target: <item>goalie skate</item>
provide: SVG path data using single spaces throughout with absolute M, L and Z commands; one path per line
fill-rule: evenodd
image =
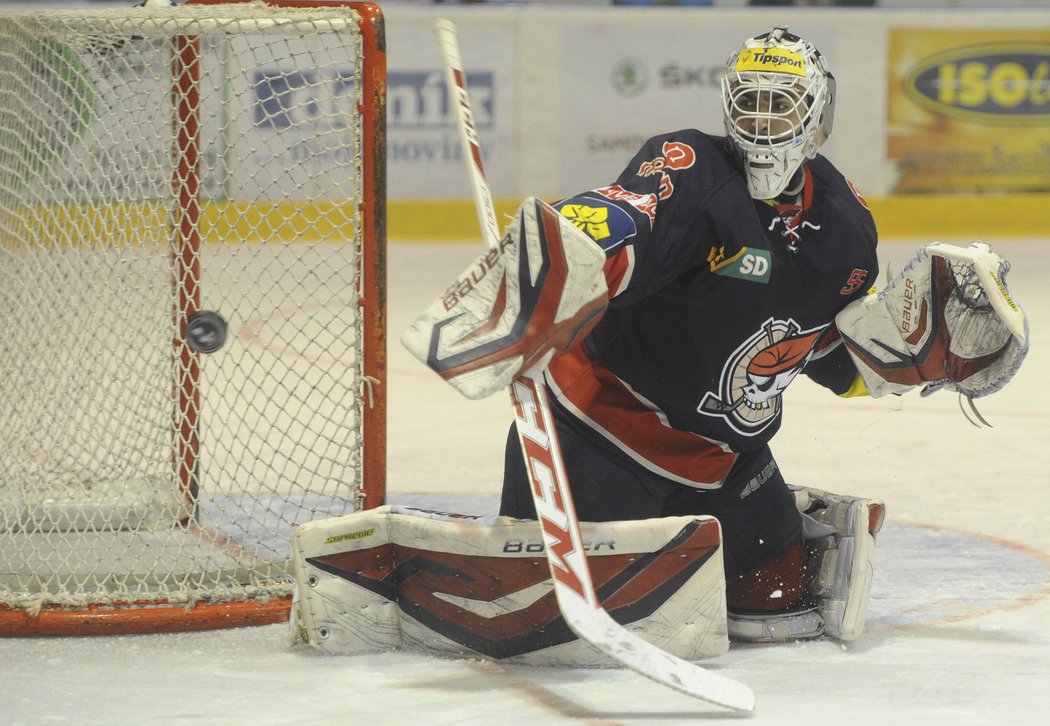
M 817 613 L 823 618 L 825 635 L 844 641 L 853 641 L 863 632 L 872 582 L 876 535 L 881 529 L 885 514 L 885 506 L 883 501 L 834 494 L 816 489 L 799 487 L 795 491 L 797 503 L 803 515 L 804 534 L 810 567 L 815 570 L 811 589 Z
M 876 536 L 883 523 L 885 508 L 883 501 L 834 494 L 817 489 L 793 486 L 797 505 L 802 515 L 807 564 L 812 576 L 808 589 L 808 596 L 796 610 L 748 613 L 729 611 L 727 621 L 729 637 L 733 640 L 764 643 L 803 640 L 825 635 L 842 641 L 853 641 L 863 632 L 872 580 Z
M 727 617 L 728 633 L 732 640 L 761 643 L 782 642 L 808 639 L 818 637 L 824 634 L 824 619 L 814 606 L 796 612 L 750 613 L 730 612 Z

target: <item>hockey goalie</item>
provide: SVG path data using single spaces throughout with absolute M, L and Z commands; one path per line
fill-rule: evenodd
M 837 89 L 826 59 L 809 43 L 779 26 L 747 41 L 730 57 L 722 81 L 725 136 L 684 129 L 649 139 L 613 182 L 549 204 L 531 197 L 523 202 L 498 245 L 478 258 L 406 332 L 402 342 L 415 356 L 469 398 L 487 397 L 512 385 L 526 371 L 539 371 L 563 465 L 601 604 L 619 623 L 681 658 L 698 659 L 724 652 L 733 640 L 772 642 L 824 637 L 850 642 L 863 634 L 884 504 L 877 496 L 844 495 L 788 482 L 807 472 L 783 473 L 768 444 L 781 425 L 784 391 L 801 374 L 843 398 L 951 391 L 972 400 L 1006 386 L 1026 357 L 1029 337 L 1027 318 L 1006 287 L 1007 262 L 986 244 L 927 246 L 881 291 L 872 290 L 878 271 L 875 223 L 861 195 L 818 150 L 831 131 Z M 485 519 L 389 508 L 306 525 L 297 532 L 294 551 L 298 597 L 293 619 L 298 637 L 327 651 L 354 652 L 409 646 L 544 664 L 600 662 L 561 623 L 544 563 L 535 493 L 543 484 L 528 459 L 529 420 L 514 384 L 518 414 L 508 433 L 500 511 Z

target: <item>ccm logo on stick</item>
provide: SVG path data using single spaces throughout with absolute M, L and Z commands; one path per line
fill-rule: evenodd
M 553 577 L 569 587 L 584 601 L 590 601 L 588 590 L 578 573 L 587 567 L 582 544 L 575 542 L 570 525 L 570 519 L 557 477 L 557 463 L 550 449 L 551 438 L 547 430 L 548 421 L 542 417 L 537 402 L 536 382 L 530 379 L 516 379 L 512 387 L 514 396 L 518 430 L 528 463 L 533 488 L 536 493 L 537 514 L 542 528 Z

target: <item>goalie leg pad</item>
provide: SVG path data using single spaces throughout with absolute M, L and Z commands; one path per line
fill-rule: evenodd
M 507 387 L 517 374 L 547 360 L 556 352 L 564 351 L 587 334 L 599 320 L 609 300 L 604 272 L 605 254 L 601 247 L 552 207 L 533 197 L 522 203 L 499 246 L 479 257 L 405 332 L 401 342 L 415 356 L 468 398 L 479 399 Z
M 292 535 L 293 569 L 296 581 L 290 618 L 289 644 L 306 643 L 326 652 L 386 652 L 402 645 L 398 610 L 391 592 L 380 587 L 357 587 L 331 575 L 346 566 L 342 553 L 356 552 L 353 543 L 366 540 L 374 545 L 353 559 L 352 567 L 362 581 L 381 581 L 392 568 L 393 556 L 389 532 L 390 520 L 384 507 L 357 513 L 352 521 L 337 529 L 304 524 Z M 326 559 L 310 562 L 303 551 L 324 553 Z
M 807 553 L 806 567 L 811 577 L 805 604 L 791 610 L 767 612 L 728 612 L 728 629 L 731 639 L 752 642 L 785 642 L 818 637 L 824 635 L 843 641 L 851 641 L 860 636 L 864 629 L 873 575 L 875 540 L 884 520 L 885 508 L 883 501 L 834 494 L 813 488 L 792 486 L 798 507 L 802 514 L 804 543 Z
M 885 505 L 883 501 L 834 494 L 813 488 L 793 487 L 803 518 L 805 543 L 809 554 L 809 566 L 815 575 L 810 589 L 816 609 L 823 619 L 825 635 L 844 641 L 854 641 L 864 630 L 873 575 L 876 535 L 881 529 L 885 515 Z
M 531 665 L 607 666 L 615 664 L 576 637 L 562 619 L 554 594 L 538 522 L 501 517 L 471 517 L 389 506 L 301 525 L 293 537 L 293 559 L 298 598 L 293 610 L 292 637 L 330 653 L 358 654 L 404 648 L 459 655 L 482 656 Z M 605 610 L 625 627 L 677 657 L 694 660 L 723 654 L 728 648 L 720 526 L 713 517 L 691 516 L 620 522 L 581 524 L 596 590 Z

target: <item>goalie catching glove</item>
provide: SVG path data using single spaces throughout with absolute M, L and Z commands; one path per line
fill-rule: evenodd
M 599 320 L 607 304 L 608 294 L 603 268 L 606 256 L 600 247 L 551 206 L 533 197 L 523 202 L 499 245 L 480 256 L 404 334 L 401 342 L 416 357 L 470 399 L 482 398 L 508 386 L 517 374 L 538 364 L 544 365 L 555 352 L 564 351 L 586 335 Z
M 851 303 L 836 316 L 836 325 L 872 397 L 902 393 L 923 384 L 925 394 L 945 387 L 973 399 L 1002 389 L 1020 368 L 1029 348 L 1028 318 L 1010 296 L 1004 279 L 1010 264 L 984 243 L 974 242 L 968 249 L 937 243 L 922 248 L 883 292 Z

